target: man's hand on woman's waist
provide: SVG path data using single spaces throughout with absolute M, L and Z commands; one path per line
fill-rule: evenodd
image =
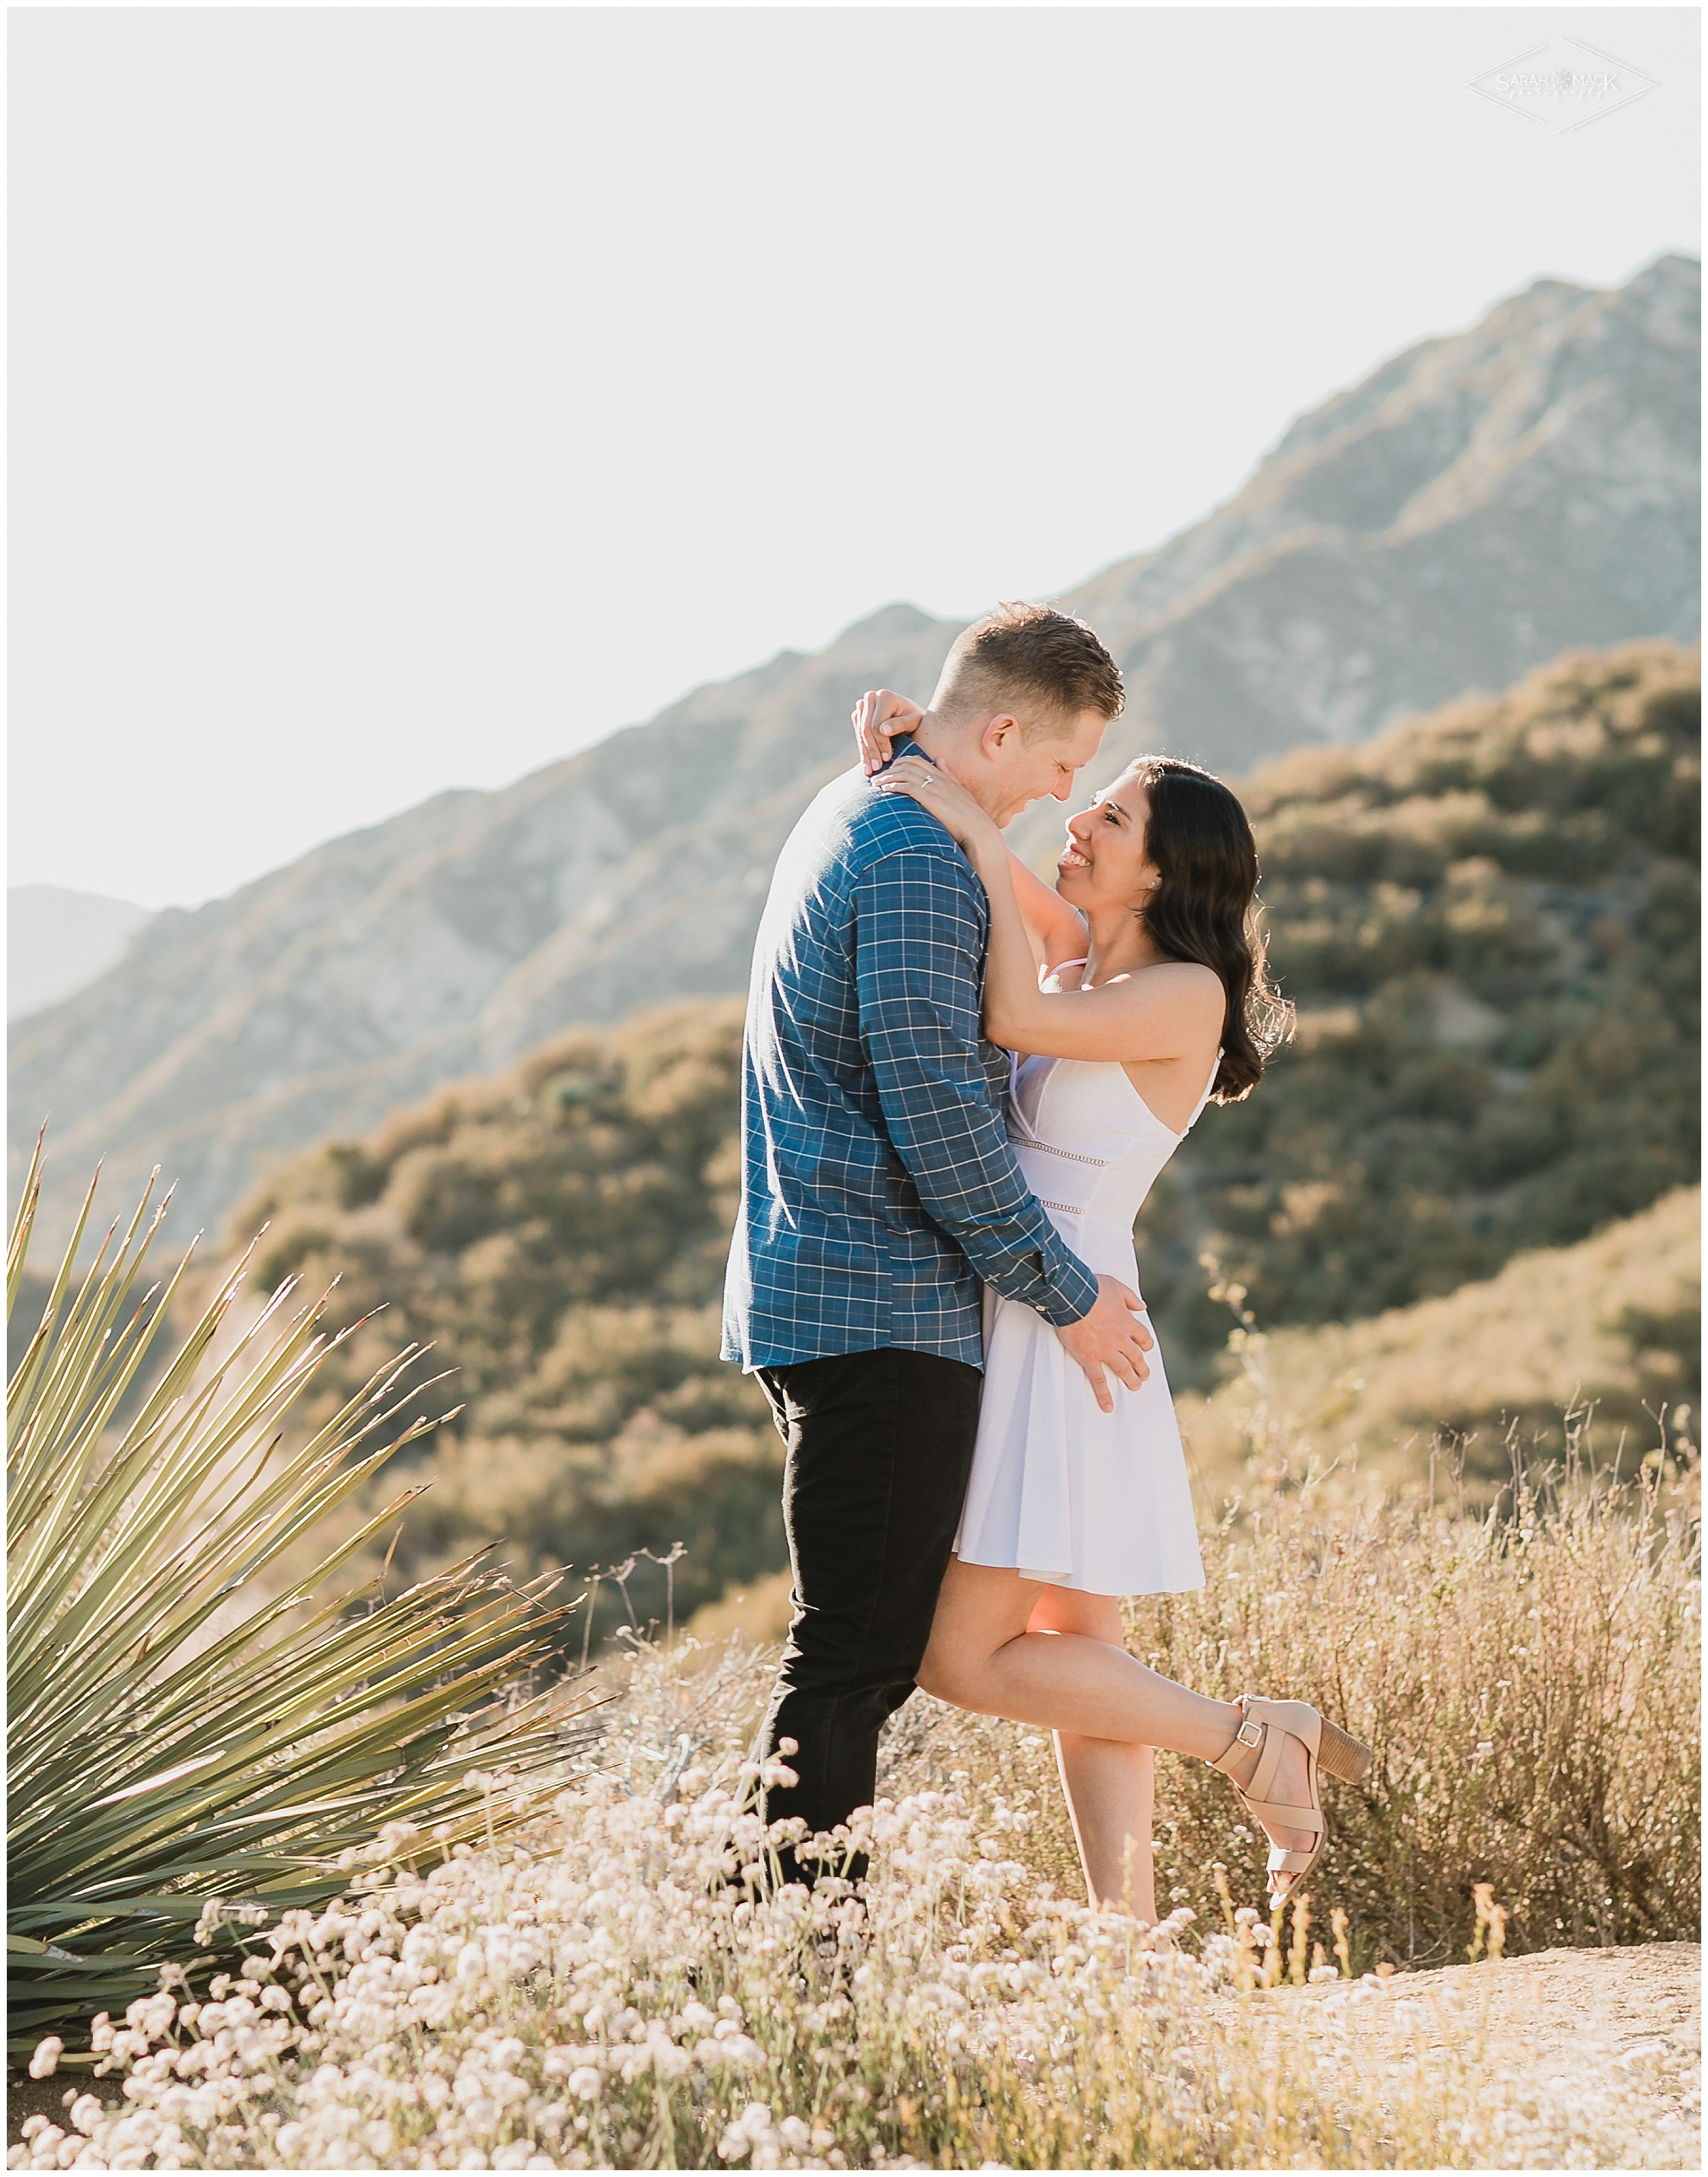
M 1056 1327 L 1056 1332 L 1068 1354 L 1083 1369 L 1101 1410 L 1111 1413 L 1114 1401 L 1105 1372 L 1110 1369 L 1127 1389 L 1137 1390 L 1150 1372 L 1143 1356 L 1155 1346 L 1154 1336 L 1139 1315 L 1145 1307 L 1140 1296 L 1110 1275 L 1098 1274 L 1098 1298 L 1089 1313 L 1077 1323 Z

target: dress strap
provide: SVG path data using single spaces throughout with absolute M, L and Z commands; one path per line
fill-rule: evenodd
M 1089 956 L 1083 956 L 1078 958 L 1061 961 L 1052 965 L 1040 963 L 1038 972 L 1040 991 L 1047 981 L 1052 979 L 1064 969 L 1076 966 L 1083 967 L 1088 964 Z

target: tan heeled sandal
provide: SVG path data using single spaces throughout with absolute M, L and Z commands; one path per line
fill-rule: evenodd
M 1231 1777 L 1245 1810 L 1259 1827 L 1287 1827 L 1306 1831 L 1312 1839 L 1308 1851 L 1271 1845 L 1268 1858 L 1269 1874 L 1285 1878 L 1273 1888 L 1274 1896 L 1283 1899 L 1297 1888 L 1321 1857 L 1329 1836 L 1318 1786 L 1318 1769 L 1356 1784 L 1367 1776 L 1372 1760 L 1372 1750 L 1323 1717 L 1317 1709 L 1303 1701 L 1273 1700 L 1243 1694 L 1236 1698 L 1244 1720 L 1226 1749 L 1209 1764 Z M 1291 1805 L 1269 1799 L 1287 1736 L 1299 1740 L 1306 1749 L 1308 1806 Z M 1247 1749 L 1257 1749 L 1257 1765 L 1243 1785 L 1234 1777 L 1232 1766 Z

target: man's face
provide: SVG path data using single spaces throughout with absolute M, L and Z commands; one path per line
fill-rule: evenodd
M 1018 717 L 998 713 L 980 723 L 970 723 L 953 747 L 938 758 L 999 827 L 1005 827 L 1040 798 L 1069 799 L 1078 772 L 1096 756 L 1107 723 L 1099 712 L 1088 710 L 1078 715 L 1067 730 L 1027 740 Z

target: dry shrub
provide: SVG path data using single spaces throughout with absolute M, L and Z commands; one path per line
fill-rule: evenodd
M 1312 1883 L 1318 1913 L 1346 1909 L 1361 1960 L 1440 1966 L 1462 1958 L 1475 1927 L 1474 1885 L 1490 1881 L 1508 1908 L 1509 1950 L 1695 1938 L 1700 1925 L 1699 1536 L 1680 1483 L 1599 1481 L 1563 1469 L 1479 1515 L 1416 1502 L 1378 1492 L 1356 1501 L 1326 1485 L 1268 1487 L 1231 1505 L 1220 1529 L 1203 1537 L 1208 1583 L 1200 1593 L 1129 1605 L 1129 1648 L 1160 1671 L 1215 1698 L 1247 1691 L 1311 1700 L 1376 1749 L 1372 1774 L 1358 1790 L 1326 1780 L 1331 1849 Z M 1042 1809 L 1027 1847 L 1033 1863 L 1066 1885 L 1079 1879 L 1045 1734 L 950 1711 L 919 1696 L 892 1727 L 888 1775 L 896 1788 L 947 1784 L 960 1771 L 972 1791 L 1026 1787 Z M 1261 1899 L 1263 1837 L 1250 1835 L 1226 1781 L 1202 1762 L 1158 1755 L 1158 1901 L 1216 1912 L 1212 1866 L 1225 1863 L 1236 1894 Z
M 1693 1937 L 1700 1927 L 1699 1525 L 1680 1502 L 1664 1507 L 1647 1483 L 1622 1485 L 1562 1474 L 1552 1481 L 1518 1481 L 1515 1493 L 1481 1517 L 1460 1517 L 1389 1498 L 1335 1509 L 1308 1491 L 1276 1493 L 1227 1525 L 1201 1595 L 1140 1606 L 1132 1615 L 1132 1647 L 1158 1668 L 1212 1692 L 1263 1689 L 1315 1700 L 1377 1749 L 1372 1776 L 1356 1791 L 1329 1785 L 1336 1842 L 1318 1891 L 1348 1911 L 1364 1942 L 1404 1962 L 1442 1963 L 1462 1955 L 1474 1923 L 1473 1884 L 1491 1881 L 1508 1908 L 1512 1949 Z M 1178 1853 L 1184 1869 L 1230 1858 L 1233 1820 L 1223 1781 L 1199 1764 L 1170 1761 L 1162 1816 L 1179 1820 Z

